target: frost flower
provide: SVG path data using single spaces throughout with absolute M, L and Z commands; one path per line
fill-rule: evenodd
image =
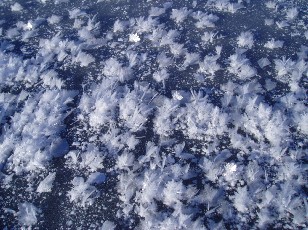
M 135 43 L 140 41 L 140 38 L 137 33 L 133 34 L 130 34 L 129 37 L 129 41 L 131 42 L 135 42 Z

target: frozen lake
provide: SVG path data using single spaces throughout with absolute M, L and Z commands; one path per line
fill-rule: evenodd
M 307 227 L 307 149 L 308 125 L 307 92 L 308 17 L 306 1 L 268 0 L 183 0 L 171 2 L 156 0 L 100 0 L 96 1 L 42 0 L 16 1 L 0 0 L 0 229 L 7 229 L 208 229 L 303 229 Z

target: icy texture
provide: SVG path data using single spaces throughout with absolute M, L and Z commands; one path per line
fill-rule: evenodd
M 308 227 L 307 177 L 308 121 L 307 98 L 307 53 L 307 5 L 305 1 L 258 0 L 159 1 L 113 1 L 109 0 L 87 1 L 50 0 L 8 1 L 0 1 L 0 229 L 168 229 L 304 229 Z

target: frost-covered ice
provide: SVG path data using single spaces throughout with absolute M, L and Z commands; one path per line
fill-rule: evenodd
M 55 178 L 56 174 L 55 172 L 53 173 L 49 173 L 47 177 L 43 180 L 42 180 L 38 186 L 36 191 L 39 193 L 46 192 L 51 192 L 53 186 L 53 182 Z
M 12 1 L 0 0 L 0 229 L 7 229 L 197 229 L 304 229 L 308 227 L 307 175 L 308 127 L 307 90 L 307 56 L 308 52 L 307 3 L 301 0 L 262 0 L 152 1 L 112 1 L 108 0 L 88 1 L 48 0 Z
M 19 206 L 19 211 L 17 212 L 18 220 L 20 224 L 20 225 L 24 226 L 28 226 L 35 225 L 37 222 L 37 214 L 38 210 L 37 209 L 33 204 L 26 202 L 25 203 L 21 203 Z

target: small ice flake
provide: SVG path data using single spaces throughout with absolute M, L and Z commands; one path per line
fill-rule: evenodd
M 29 226 L 33 225 L 37 223 L 37 215 L 39 211 L 33 204 L 26 202 L 24 203 L 19 204 L 19 211 L 17 212 L 18 220 L 20 224 L 25 226 Z
M 182 100 L 183 98 L 183 96 L 177 91 L 175 91 L 173 95 L 173 97 L 177 100 Z
M 40 193 L 47 192 L 51 192 L 53 183 L 56 175 L 55 171 L 54 173 L 49 173 L 49 174 L 45 179 L 41 181 L 37 189 L 37 192 Z
M 226 173 L 224 174 L 233 174 L 231 173 L 236 172 L 237 168 L 237 165 L 233 163 L 227 163 L 225 167 Z
M 262 58 L 257 61 L 259 62 L 257 62 L 260 67 L 263 68 L 271 64 L 271 62 L 266 58 Z
M 158 82 L 161 82 L 165 80 L 169 77 L 169 75 L 166 69 L 161 69 L 163 70 L 160 70 L 154 73 L 153 76 L 154 80 Z
M 139 42 L 140 40 L 140 38 L 137 33 L 135 34 L 130 34 L 129 37 L 129 41 L 132 42 Z
M 26 29 L 31 30 L 33 29 L 33 26 L 31 22 L 29 20 L 26 26 Z
M 227 163 L 225 166 L 225 171 L 223 175 L 225 178 L 225 180 L 229 182 L 231 186 L 234 186 L 235 184 L 236 179 L 237 175 L 236 173 L 237 169 L 237 165 L 233 163 Z
M 265 25 L 270 26 L 274 24 L 274 20 L 272 19 L 265 19 Z
M 17 12 L 24 10 L 23 9 L 23 8 L 19 3 L 15 3 L 15 4 L 11 6 L 11 10 Z

